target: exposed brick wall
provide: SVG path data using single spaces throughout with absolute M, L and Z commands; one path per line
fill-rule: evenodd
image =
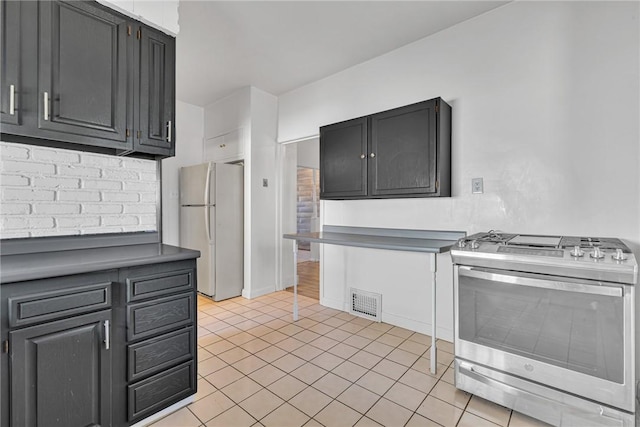
M 112 156 L 4 142 L 0 143 L 0 238 L 7 239 L 12 238 L 145 231 L 157 231 L 158 176 L 155 161 Z

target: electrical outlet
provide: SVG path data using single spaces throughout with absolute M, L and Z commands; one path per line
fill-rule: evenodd
M 264 178 L 263 179 L 263 187 L 268 187 L 268 179 Z
M 472 193 L 475 194 L 482 194 L 483 192 L 483 178 L 473 178 L 472 181 Z

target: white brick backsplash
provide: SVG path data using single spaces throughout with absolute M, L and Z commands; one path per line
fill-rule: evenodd
M 102 171 L 102 178 L 111 179 L 115 179 L 123 181 L 140 180 L 140 172 L 134 170 L 126 169 L 113 170 L 111 169 L 107 169 Z
M 90 177 L 94 177 L 92 178 L 100 177 L 101 173 L 101 169 L 94 167 L 88 167 L 72 165 L 59 165 L 58 168 L 58 174 L 65 176 Z
M 40 188 L 65 188 L 69 189 L 73 188 L 78 189 L 80 186 L 80 179 L 76 178 L 66 178 L 44 177 L 34 177 L 33 180 L 33 186 Z
M 155 193 L 157 190 L 157 183 L 149 182 L 125 182 L 124 187 L 126 190 Z
M 92 234 L 118 233 L 125 231 L 122 227 L 105 227 L 103 226 L 99 228 L 88 228 L 79 230 L 79 234 L 85 235 Z M 131 230 L 126 230 L 131 232 L 138 231 L 145 231 L 147 230 L 142 230 L 137 227 L 132 227 Z
M 56 217 L 57 226 L 61 228 L 76 228 L 78 229 L 92 227 L 96 227 L 100 226 L 101 218 L 97 216 L 93 217 L 76 215 L 75 216 L 63 217 Z
M 120 181 L 112 181 L 100 179 L 95 180 L 91 179 L 85 179 L 82 183 L 83 188 L 86 189 L 111 190 L 121 190 L 124 184 Z
M 156 169 L 157 171 L 157 166 L 155 162 L 151 162 L 137 159 L 125 158 L 122 163 L 122 167 L 127 169 L 131 169 L 141 171 L 146 171 L 151 172 L 155 174 Z
M 81 204 L 51 203 L 39 203 L 33 205 L 34 213 L 41 215 L 47 214 L 51 215 L 66 214 L 79 214 L 81 210 Z
M 0 205 L 0 215 L 4 216 L 7 215 L 28 215 L 31 210 L 31 205 L 26 203 L 18 203 L 2 202 Z
M 122 226 L 133 225 L 137 225 L 141 222 L 139 216 L 129 215 L 121 215 L 119 216 L 103 216 L 102 220 L 102 224 L 106 226 L 114 226 L 118 225 Z
M 29 155 L 29 149 L 22 146 L 10 146 L 6 144 L 2 144 L 0 147 L 0 155 L 3 159 L 5 158 L 24 159 L 28 159 Z
M 77 235 L 81 234 L 80 230 L 70 229 L 40 229 L 38 230 L 31 230 L 28 237 L 41 237 L 60 236 Z M 3 236 L 4 239 L 4 233 Z
M 16 175 L 2 174 L 0 177 L 0 181 L 1 185 L 6 186 L 29 186 L 30 182 L 28 177 L 21 175 Z
M 40 163 L 28 161 L 4 160 L 0 165 L 0 171 L 5 172 L 33 173 L 40 174 L 55 174 L 55 164 Z
M 65 163 L 67 164 L 78 163 L 80 159 L 80 155 L 78 153 L 74 152 L 59 150 L 54 150 L 43 148 L 35 148 L 32 150 L 32 154 L 31 158 L 38 161 L 45 161 L 55 163 Z
M 0 154 L 3 160 L 0 166 L 0 238 L 5 239 L 32 237 L 148 231 L 156 231 L 158 227 L 156 208 L 159 199 L 157 165 L 156 161 L 129 158 L 4 142 L 0 142 Z
M 130 214 L 151 214 L 156 212 L 156 204 L 144 204 L 140 203 L 135 205 L 127 205 L 124 210 L 125 213 Z
M 120 214 L 124 212 L 124 206 L 120 204 L 107 204 L 101 203 L 103 204 L 84 204 L 82 207 L 82 214 Z
M 59 191 L 57 200 L 62 201 L 68 201 L 91 202 L 98 202 L 101 200 L 99 192 L 95 191 L 90 191 L 78 190 L 76 191 Z
M 45 201 L 53 201 L 55 198 L 55 191 L 51 190 L 36 190 L 21 188 L 13 188 L 7 187 L 6 189 L 3 185 L 1 198 L 2 202 L 9 201 L 28 201 L 32 202 Z
M 156 223 L 157 219 L 155 216 L 156 215 L 141 215 L 139 216 L 140 224 L 143 225 L 151 225 Z
M 2 219 L 2 223 L 3 229 L 12 230 L 36 229 L 39 228 L 53 228 L 55 224 L 54 223 L 54 219 L 51 217 L 20 216 L 22 217 L 7 217 Z
M 97 166 L 103 168 L 117 168 L 121 166 L 123 159 L 118 157 L 99 155 L 91 154 L 87 153 L 83 153 L 80 163 L 83 165 L 92 166 Z
M 156 203 L 158 199 L 157 198 L 157 194 L 155 193 L 140 193 L 140 202 L 151 203 Z
M 141 172 L 140 175 L 140 179 L 143 181 L 156 181 L 156 173 L 154 172 Z
M 130 193 L 120 192 L 116 193 L 108 192 L 103 192 L 103 201 L 110 202 L 140 202 L 140 195 L 137 193 Z

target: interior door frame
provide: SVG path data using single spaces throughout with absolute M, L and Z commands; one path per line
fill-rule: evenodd
M 284 213 L 285 193 L 286 178 L 284 171 L 286 160 L 286 154 L 287 147 L 299 143 L 309 142 L 319 138 L 319 133 L 305 137 L 287 141 L 278 142 L 276 148 L 276 178 L 277 182 L 276 193 L 276 205 L 277 203 L 276 215 L 276 291 L 284 290 L 285 288 L 293 285 L 293 282 L 287 284 L 287 274 L 293 270 L 293 258 L 292 254 L 293 244 L 292 240 L 286 240 L 282 238 L 285 231 L 285 223 L 286 217 Z M 324 201 L 320 199 L 319 226 L 321 231 L 324 224 L 322 212 L 324 212 Z M 320 269 L 319 285 L 320 301 L 323 297 L 323 272 L 321 267 Z M 321 266 L 323 262 L 323 245 L 319 246 L 319 261 Z

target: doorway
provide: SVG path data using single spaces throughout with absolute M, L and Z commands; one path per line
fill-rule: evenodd
M 319 141 L 317 137 L 284 145 L 282 208 L 283 231 L 291 233 L 306 233 L 319 231 L 320 223 L 319 181 Z M 298 288 L 299 294 L 316 300 L 320 300 L 319 283 L 320 259 L 318 244 L 299 242 L 297 254 Z M 293 267 L 291 258 L 290 263 L 286 262 L 286 252 L 283 251 L 284 261 L 283 267 L 285 276 L 289 269 Z M 289 280 L 285 280 L 285 289 L 293 292 L 293 276 Z
M 319 213 L 320 207 L 318 195 L 319 191 L 319 169 L 308 167 L 300 164 L 300 156 L 297 167 L 296 218 L 297 233 L 307 233 L 319 231 Z M 297 258 L 298 262 L 297 270 L 299 275 L 298 292 L 302 295 L 319 300 L 319 258 L 318 243 L 300 242 L 298 246 Z M 300 155 L 300 149 L 297 154 Z

